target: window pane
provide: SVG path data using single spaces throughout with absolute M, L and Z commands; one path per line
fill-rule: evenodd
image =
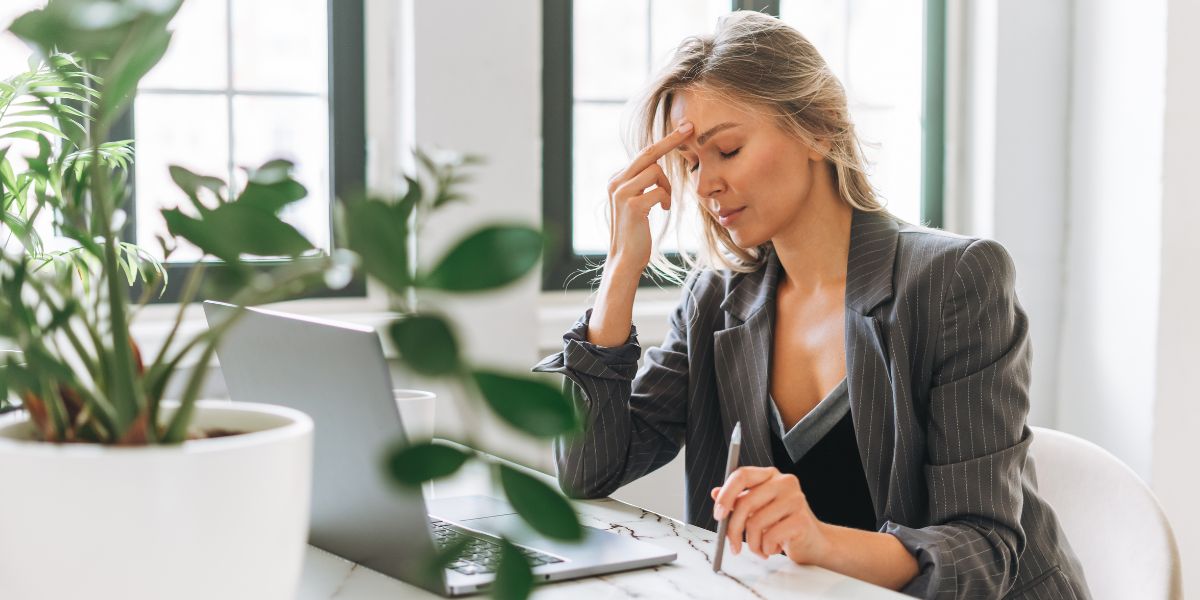
M 324 94 L 327 88 L 327 20 L 325 0 L 234 0 L 232 17 L 234 88 L 240 90 L 291 91 Z
M 854 102 L 874 105 L 903 106 L 905 110 L 920 110 L 922 93 L 923 13 L 922 2 L 915 0 L 856 0 L 851 9 L 849 31 L 849 68 L 846 82 Z
M 686 37 L 709 33 L 715 30 L 718 18 L 722 15 L 731 12 L 731 0 L 651 0 L 652 14 L 651 24 L 652 60 L 652 68 L 657 69 L 665 65 L 676 47 Z
M 648 67 L 647 0 L 576 0 L 574 4 L 573 59 L 574 96 L 583 99 L 625 99 L 644 81 Z
M 872 184 L 878 191 L 890 212 L 912 223 L 920 223 L 921 139 L 921 125 L 919 117 L 893 108 L 877 108 L 858 106 L 851 109 L 868 164 L 868 173 Z
M 731 11 L 729 0 L 653 0 L 613 2 L 577 0 L 575 4 L 575 53 L 574 80 L 576 100 L 574 107 L 573 192 L 573 243 L 575 252 L 581 254 L 605 254 L 608 248 L 608 227 L 604 213 L 607 182 L 612 173 L 629 162 L 620 137 L 628 114 L 623 111 L 625 102 L 638 93 L 652 74 L 669 60 L 670 54 L 685 37 L 714 31 L 719 16 Z M 667 251 L 678 251 L 679 245 L 673 229 L 660 242 Z M 650 215 L 656 236 L 665 213 L 656 208 Z M 684 247 L 695 248 L 695 235 L 684 237 Z M 600 98 L 607 100 L 606 105 L 588 101 Z
M 295 178 L 308 189 L 308 197 L 286 208 L 282 214 L 287 221 L 295 226 L 319 248 L 330 250 L 328 126 L 327 103 L 321 98 L 301 97 L 235 96 L 233 106 L 234 164 L 238 167 L 254 167 L 274 158 L 283 158 L 296 163 Z M 235 174 L 240 186 L 244 184 L 244 172 L 239 168 Z
M 32 51 L 27 45 L 15 36 L 8 32 L 8 28 L 14 19 L 29 11 L 45 5 L 45 0 L 4 0 L 0 8 L 0 64 L 0 79 L 6 79 L 27 70 L 28 66 L 27 60 Z
M 847 21 L 849 17 L 849 0 L 780 0 L 780 19 L 798 30 L 816 47 L 839 80 L 846 83 Z
M 161 259 L 161 251 L 155 235 L 166 233 L 166 226 L 159 212 L 163 207 L 190 207 L 190 202 L 169 177 L 168 165 L 179 165 L 198 173 L 227 179 L 229 175 L 227 99 L 222 95 L 167 95 L 143 93 L 135 100 L 136 167 L 137 243 Z M 200 258 L 200 251 L 191 245 L 182 245 L 171 257 L 172 262 L 194 261 Z
M 923 62 L 923 4 L 917 0 L 780 0 L 781 18 L 799 30 L 814 43 L 846 88 L 852 116 L 864 147 L 872 183 L 878 190 L 892 213 L 911 222 L 920 222 L 921 187 Z
M 574 114 L 575 150 L 573 154 L 574 176 L 572 195 L 573 209 L 573 239 L 574 251 L 579 254 L 606 254 L 609 246 L 609 230 L 605 211 L 607 202 L 607 185 L 611 174 L 629 162 L 618 132 L 622 112 L 620 105 L 576 103 Z
M 141 88 L 222 90 L 227 87 L 227 15 L 225 1 L 186 1 L 172 23 L 174 32 L 170 47 L 161 62 L 147 74 L 140 84 Z

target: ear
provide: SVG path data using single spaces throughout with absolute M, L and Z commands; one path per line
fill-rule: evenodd
M 828 156 L 832 146 L 831 142 L 827 139 L 817 139 L 814 144 L 809 146 L 809 154 L 810 160 L 816 162 L 821 160 Z

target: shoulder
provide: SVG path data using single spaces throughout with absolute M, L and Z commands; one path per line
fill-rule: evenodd
M 1002 244 L 992 239 L 961 235 L 927 227 L 901 223 L 898 231 L 895 281 L 899 284 L 910 282 L 939 287 L 944 290 L 953 285 L 970 285 L 983 294 L 998 289 L 1012 289 L 1015 278 L 1015 269 L 1010 254 Z
M 683 286 L 679 304 L 681 311 L 690 316 L 695 316 L 712 313 L 720 309 L 720 306 L 737 277 L 742 274 L 725 269 L 702 268 L 691 272 Z

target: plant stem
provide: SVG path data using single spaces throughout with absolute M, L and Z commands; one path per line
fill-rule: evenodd
M 112 229 L 113 206 L 108 194 L 108 179 L 100 167 L 100 161 L 92 160 L 89 165 L 92 175 L 93 211 L 98 217 L 97 224 L 103 229 L 104 253 L 100 276 L 107 288 L 113 343 L 112 378 L 109 382 L 109 396 L 117 412 L 119 429 L 116 434 L 119 439 L 143 410 L 145 405 L 135 373 L 126 314 L 126 298 L 117 275 L 116 241 Z M 97 120 L 89 124 L 93 154 L 98 153 L 97 139 L 103 138 L 97 121 L 103 120 L 106 115 L 98 115 Z
M 157 366 L 161 364 L 167 353 L 168 349 L 173 342 L 184 320 L 187 308 L 193 300 L 201 282 L 203 273 L 206 268 L 204 262 L 199 262 L 190 270 L 183 293 L 179 301 L 175 319 L 166 339 L 155 358 L 151 363 L 151 366 Z

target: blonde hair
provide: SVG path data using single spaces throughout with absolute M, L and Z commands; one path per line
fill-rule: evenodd
M 719 99 L 769 111 L 781 129 L 821 152 L 829 163 L 840 197 L 853 208 L 873 212 L 885 210 L 867 177 L 865 160 L 850 117 L 844 88 L 815 48 L 801 33 L 774 17 L 750 11 L 738 11 L 721 18 L 714 34 L 686 38 L 679 44 L 668 64 L 658 73 L 635 104 L 626 137 L 631 152 L 651 144 L 669 132 L 671 107 L 676 94 L 684 91 L 716 95 Z M 685 268 L 668 261 L 658 244 L 674 220 L 677 234 L 683 222 L 676 213 L 685 206 L 684 197 L 696 195 L 685 183 L 688 173 L 684 159 L 676 152 L 665 158 L 665 170 L 673 189 L 672 209 L 655 242 L 649 267 L 652 273 L 678 283 L 690 272 L 706 268 L 723 268 L 743 272 L 755 271 L 763 264 L 769 242 L 750 249 L 739 248 L 710 212 L 700 208 L 703 248 L 696 258 L 684 253 Z

